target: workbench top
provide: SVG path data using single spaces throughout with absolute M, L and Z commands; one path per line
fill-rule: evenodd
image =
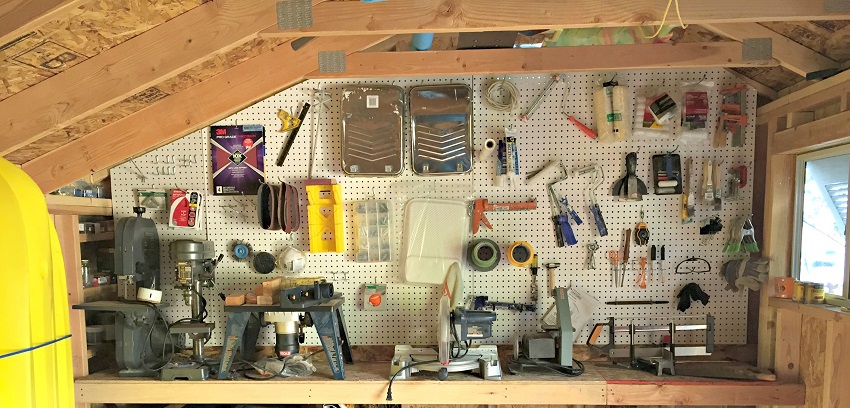
M 509 404 L 632 405 L 798 405 L 804 403 L 805 387 L 800 384 L 786 384 L 771 382 L 721 380 L 682 376 L 658 377 L 646 372 L 625 369 L 602 363 L 586 363 L 584 375 L 568 378 L 546 371 L 528 370 L 519 375 L 510 375 L 504 363 L 503 381 L 486 381 L 472 374 L 452 373 L 447 381 L 438 381 L 433 373 L 418 373 L 408 380 L 396 380 L 393 385 L 393 403 L 404 404 Z M 325 360 L 314 359 L 318 371 L 309 377 L 258 381 L 242 378 L 232 381 L 210 380 L 199 382 L 166 382 L 153 379 L 119 378 L 116 372 L 100 372 L 75 380 L 77 402 L 96 403 L 345 403 L 382 404 L 386 402 L 389 368 L 389 362 L 360 362 L 345 365 L 346 380 L 334 381 Z

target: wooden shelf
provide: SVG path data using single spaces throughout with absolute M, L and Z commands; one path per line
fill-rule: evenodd
M 82 243 L 104 241 L 109 241 L 114 240 L 114 233 L 115 232 L 111 231 L 104 232 L 91 234 L 80 233 L 80 242 Z
M 768 304 L 770 307 L 788 310 L 822 319 L 846 324 L 850 324 L 850 312 L 843 312 L 840 307 L 824 304 L 802 304 L 789 299 L 777 298 L 770 298 Z
M 768 382 L 718 380 L 684 376 L 658 377 L 645 372 L 586 363 L 586 372 L 581 377 L 567 378 L 546 372 L 525 372 L 521 375 L 508 375 L 505 363 L 503 381 L 485 381 L 471 374 L 452 373 L 447 381 L 437 381 L 432 373 L 418 373 L 412 379 L 393 382 L 393 404 L 503 404 L 642 405 L 803 405 L 805 398 L 805 385 Z M 229 404 L 248 403 L 309 404 L 342 402 L 362 404 L 385 404 L 389 369 L 389 362 L 371 362 L 346 365 L 346 380 L 334 381 L 326 362 L 316 359 L 317 372 L 311 377 L 255 381 L 244 379 L 232 381 L 209 380 L 201 382 L 164 382 L 153 379 L 119 378 L 115 372 L 101 372 L 77 379 L 74 384 L 79 403 L 213 403 Z
M 89 198 L 69 196 L 65 196 L 50 194 L 44 195 L 48 206 L 48 211 L 52 214 L 75 215 L 89 215 L 112 216 L 112 200 L 100 198 Z

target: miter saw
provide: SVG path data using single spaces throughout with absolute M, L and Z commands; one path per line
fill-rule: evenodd
M 501 380 L 502 374 L 496 345 L 481 345 L 477 347 L 471 347 L 471 341 L 489 338 L 492 332 L 492 322 L 496 320 L 496 314 L 490 311 L 478 310 L 467 310 L 462 304 L 463 283 L 459 263 L 454 263 L 449 269 L 444 286 L 444 294 L 440 299 L 438 313 L 438 350 L 430 348 L 416 348 L 406 345 L 396 345 L 390 371 L 391 381 L 407 379 L 419 371 L 437 372 L 438 379 L 443 380 L 448 379 L 448 373 L 470 371 L 479 375 L 486 380 Z M 388 400 L 391 400 L 391 392 L 388 392 Z

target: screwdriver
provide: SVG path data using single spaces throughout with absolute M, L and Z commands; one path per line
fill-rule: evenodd
M 623 287 L 625 276 L 626 271 L 628 267 L 629 252 L 630 246 L 630 239 L 632 231 L 630 228 L 625 231 L 625 243 L 623 251 L 623 267 L 621 273 L 620 283 L 620 287 Z
M 559 201 L 558 200 L 552 184 L 548 184 L 548 188 L 549 190 L 553 216 L 552 217 L 558 247 L 564 247 L 565 243 L 571 246 L 577 244 L 577 240 L 570 224 L 567 216 L 562 214 Z
M 650 249 L 650 259 L 651 263 L 650 276 L 650 280 L 654 279 L 657 272 L 657 249 L 655 245 L 652 245 Z

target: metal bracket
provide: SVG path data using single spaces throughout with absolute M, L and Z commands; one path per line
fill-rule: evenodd
M 276 6 L 278 25 L 278 30 L 296 29 L 313 27 L 312 4 L 311 0 L 284 0 L 277 2 Z
M 759 61 L 772 59 L 772 38 L 748 38 L 742 40 L 742 60 L 747 61 Z
M 824 0 L 824 13 L 843 13 L 850 12 L 850 0 Z
M 338 51 L 319 51 L 318 56 L 319 72 L 327 73 L 340 72 L 346 72 L 346 53 L 340 50 Z

